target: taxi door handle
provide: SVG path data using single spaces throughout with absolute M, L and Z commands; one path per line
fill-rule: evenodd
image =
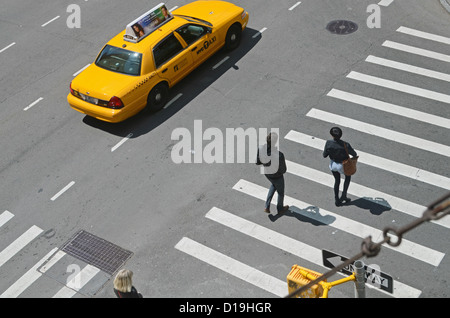
M 164 68 L 166 69 L 162 70 L 162 73 L 165 73 L 168 69 L 169 68 Z
M 191 51 L 195 51 L 197 48 L 197 46 L 193 48 L 192 47 Z

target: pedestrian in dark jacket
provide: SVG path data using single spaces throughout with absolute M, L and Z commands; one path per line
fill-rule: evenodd
M 115 295 L 119 298 L 142 298 L 142 296 L 136 289 L 132 284 L 132 280 L 133 272 L 129 270 L 123 269 L 119 271 L 114 280 L 114 290 L 113 288 Z
M 342 162 L 348 158 L 344 145 L 346 146 L 349 155 L 355 157 L 358 155 L 348 142 L 341 140 L 342 134 L 342 130 L 338 127 L 334 127 L 330 129 L 330 133 L 333 138 L 332 140 L 327 140 L 324 148 L 323 155 L 324 159 L 329 155 L 330 161 L 329 167 L 335 179 L 334 187 L 335 203 L 336 206 L 341 206 L 346 203 L 351 201 L 347 196 L 347 191 L 351 180 L 351 176 L 345 176 L 342 194 L 339 199 L 339 190 L 341 178 L 341 174 L 344 174 Z
M 285 189 L 284 176 L 283 176 L 287 169 L 284 154 L 275 147 L 278 137 L 277 133 L 270 133 L 266 139 L 266 144 L 258 148 L 256 165 L 264 165 L 264 173 L 267 179 L 270 181 L 271 185 L 266 199 L 264 212 L 270 213 L 270 206 L 273 196 L 276 190 L 278 196 L 277 207 L 278 213 L 282 213 L 288 210 L 289 206 L 284 204 L 284 195 Z

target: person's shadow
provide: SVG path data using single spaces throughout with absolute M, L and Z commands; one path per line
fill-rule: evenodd
M 297 219 L 302 222 L 308 222 L 316 226 L 329 225 L 333 223 L 337 219 L 333 216 L 329 215 L 321 215 L 319 207 L 313 206 L 309 206 L 305 209 L 301 209 L 295 206 L 290 206 L 288 211 L 274 215 L 270 214 L 269 218 L 273 223 L 280 218 L 285 216 L 289 217 L 293 217 Z
M 392 208 L 388 202 L 384 199 L 382 198 L 378 198 L 362 197 L 353 201 L 353 200 L 346 204 L 344 205 L 347 206 L 353 205 L 362 209 L 369 210 L 371 214 L 376 215 L 381 215 L 383 212 L 391 210 Z

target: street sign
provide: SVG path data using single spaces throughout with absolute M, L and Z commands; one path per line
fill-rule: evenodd
M 376 287 L 389 293 L 393 293 L 393 278 L 385 273 L 381 272 L 377 266 L 373 265 L 365 265 L 365 283 Z M 326 250 L 322 250 L 323 266 L 330 268 L 334 268 L 349 259 L 345 257 Z M 340 270 L 343 274 L 350 275 L 355 271 L 354 263 L 352 263 Z

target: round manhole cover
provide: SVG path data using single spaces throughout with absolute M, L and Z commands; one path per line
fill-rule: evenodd
M 343 20 L 334 20 L 336 21 L 332 21 L 327 25 L 326 29 L 328 30 L 332 33 L 342 35 L 349 34 L 355 32 L 358 28 L 357 24 L 351 21 Z

